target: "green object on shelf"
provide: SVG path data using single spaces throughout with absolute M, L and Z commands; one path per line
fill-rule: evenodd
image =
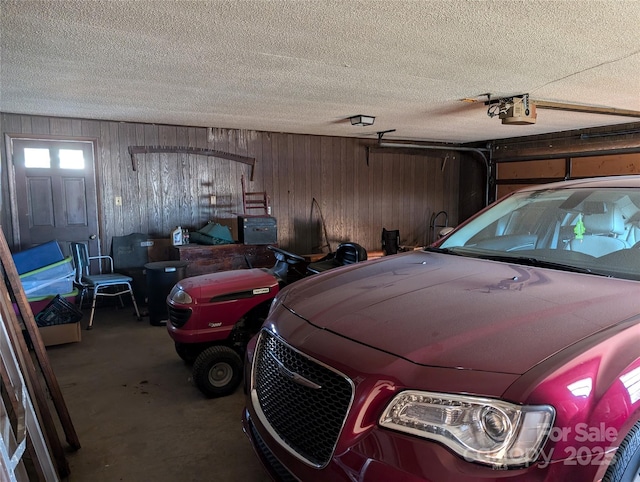
M 210 222 L 196 232 L 191 233 L 190 240 L 195 243 L 209 245 L 230 244 L 234 243 L 234 241 L 229 228 L 218 223 Z

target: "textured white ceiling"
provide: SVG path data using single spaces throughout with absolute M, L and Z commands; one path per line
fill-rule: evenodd
M 262 1 L 146 0 L 0 0 L 0 110 L 4 112 L 113 120 L 345 136 L 374 136 L 377 131 L 397 129 L 384 137 L 453 142 L 476 141 L 638 121 L 634 118 L 540 110 L 536 126 L 508 126 L 487 116 L 485 105 L 461 103 L 460 99 L 489 92 L 496 96 L 529 93 L 536 99 L 640 110 L 640 2 L 615 0 L 525 1 L 446 1 L 266 0 Z M 374 127 L 352 127 L 345 118 L 359 113 L 376 116 Z

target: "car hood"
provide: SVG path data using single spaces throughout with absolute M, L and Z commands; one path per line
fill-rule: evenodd
M 317 327 L 422 365 L 522 374 L 546 358 L 576 342 L 638 313 L 638 282 L 435 253 L 416 251 L 333 270 L 293 284 L 281 296 L 284 306 Z
M 193 298 L 200 298 L 208 300 L 212 298 L 224 295 L 231 295 L 236 294 L 240 296 L 244 293 L 253 292 L 253 290 L 274 289 L 278 284 L 276 278 L 266 270 L 258 268 L 248 269 L 225 271 L 201 275 L 180 280 L 178 284 L 183 290 L 188 292 Z

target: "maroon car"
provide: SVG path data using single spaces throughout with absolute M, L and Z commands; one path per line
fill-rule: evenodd
M 640 482 L 640 238 L 640 177 L 617 177 L 565 182 L 524 189 L 504 199 L 470 219 L 432 247 L 338 269 L 295 283 L 278 294 L 260 334 L 248 345 L 245 379 L 248 402 L 243 417 L 244 429 L 261 460 L 276 481 L 429 481 L 433 482 L 540 481 Z

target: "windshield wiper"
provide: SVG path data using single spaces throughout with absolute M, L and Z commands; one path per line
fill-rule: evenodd
M 443 254 L 449 254 L 459 256 L 467 256 L 466 254 L 459 252 L 449 248 L 426 247 L 425 247 L 424 250 L 425 251 Z
M 518 256 L 493 255 L 487 254 L 483 254 L 475 256 L 481 259 L 485 259 L 494 261 L 509 262 L 530 266 L 555 269 L 577 273 L 590 274 L 604 276 L 610 276 L 605 274 L 596 272 L 589 268 L 579 267 L 557 262 L 544 260 L 533 257 L 525 256 L 518 257 Z
M 571 272 L 610 277 L 613 275 L 606 273 L 598 272 L 588 268 L 553 261 L 549 261 L 529 256 L 512 256 L 495 254 L 489 254 L 485 252 L 479 254 L 477 251 L 460 249 L 444 248 L 426 247 L 425 251 L 451 255 L 476 258 L 502 262 L 509 262 L 528 266 L 555 269 Z

